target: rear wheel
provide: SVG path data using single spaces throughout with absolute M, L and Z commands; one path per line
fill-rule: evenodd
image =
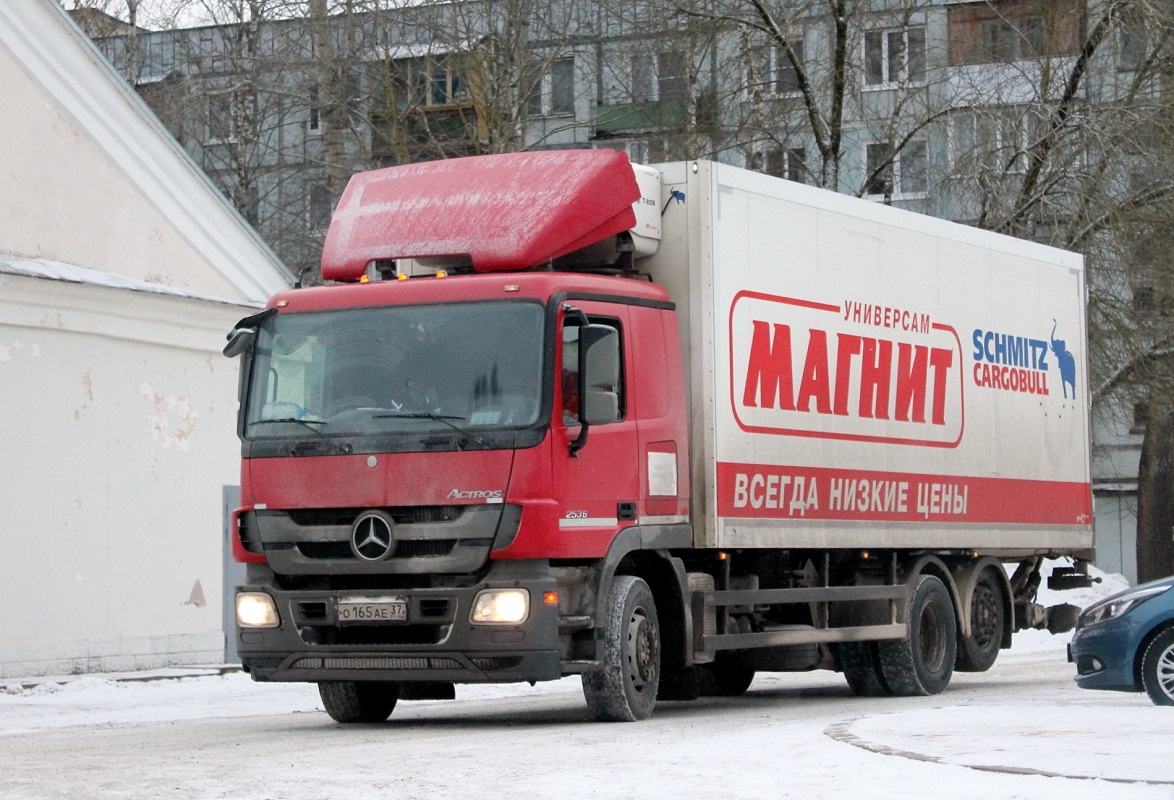
M 881 680 L 875 642 L 843 642 L 838 645 L 839 664 L 850 688 L 858 696 L 886 696 L 891 694 Z
M 1147 647 L 1143 656 L 1141 674 L 1143 687 L 1155 705 L 1174 706 L 1174 628 L 1168 628 L 1154 639 Z
M 933 695 L 944 691 L 952 676 L 956 653 L 956 617 L 952 600 L 948 591 L 940 579 L 930 575 L 922 575 L 916 579 L 910 603 L 907 635 L 903 640 L 878 642 L 877 648 L 880 681 L 893 694 L 899 696 Z
M 326 711 L 338 723 L 374 723 L 386 721 L 396 705 L 401 685 L 393 682 L 371 682 L 337 681 L 335 682 L 318 682 L 319 693 Z
M 585 673 L 582 678 L 584 694 L 589 708 L 598 721 L 639 721 L 650 716 L 655 705 L 661 670 L 661 643 L 656 606 L 650 589 L 644 581 L 632 576 L 615 576 L 609 591 L 600 643 L 603 670 Z
M 1003 639 L 1006 616 L 998 581 L 989 569 L 983 571 L 974 586 L 970 606 L 970 634 L 966 636 L 958 635 L 955 670 L 968 672 L 980 672 L 988 670 L 996 661 Z
M 746 692 L 751 684 L 755 675 L 755 670 L 719 655 L 713 663 L 704 665 L 698 667 L 702 695 L 734 697 L 740 696 Z

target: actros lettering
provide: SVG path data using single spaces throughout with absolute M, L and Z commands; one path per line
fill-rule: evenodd
M 954 365 L 953 350 L 844 333 L 833 334 L 814 327 L 806 331 L 807 344 L 796 381 L 791 325 L 752 319 L 753 332 L 742 399 L 743 406 L 863 418 L 946 425 L 948 379 Z
M 487 490 L 481 491 L 473 490 L 469 491 L 454 489 L 448 494 L 448 499 L 458 499 L 462 500 L 479 499 L 498 499 L 502 498 L 503 494 L 502 490 Z

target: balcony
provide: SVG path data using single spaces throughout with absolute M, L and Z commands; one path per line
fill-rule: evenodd
M 685 127 L 689 121 L 687 103 L 684 97 L 675 97 L 654 101 L 632 102 L 612 104 L 602 104 L 596 107 L 593 120 L 594 135 L 603 138 L 610 136 L 672 128 Z

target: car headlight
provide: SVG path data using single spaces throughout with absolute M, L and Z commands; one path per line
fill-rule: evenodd
M 528 617 L 529 592 L 524 589 L 488 589 L 478 593 L 474 600 L 470 616 L 470 622 L 480 624 L 498 624 L 521 623 Z
M 1108 621 L 1120 617 L 1136 606 L 1144 601 L 1168 591 L 1171 586 L 1157 586 L 1155 587 L 1144 587 L 1133 590 L 1119 596 L 1093 604 L 1082 613 L 1079 620 L 1079 626 L 1084 627 Z
M 274 601 L 270 595 L 260 592 L 251 592 L 236 594 L 236 615 L 238 624 L 243 628 L 270 628 L 279 626 L 280 621 Z

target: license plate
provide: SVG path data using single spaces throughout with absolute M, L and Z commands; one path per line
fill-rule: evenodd
M 350 599 L 340 599 L 337 604 L 337 615 L 339 623 L 362 623 L 407 622 L 407 602 L 401 598 L 352 598 Z

